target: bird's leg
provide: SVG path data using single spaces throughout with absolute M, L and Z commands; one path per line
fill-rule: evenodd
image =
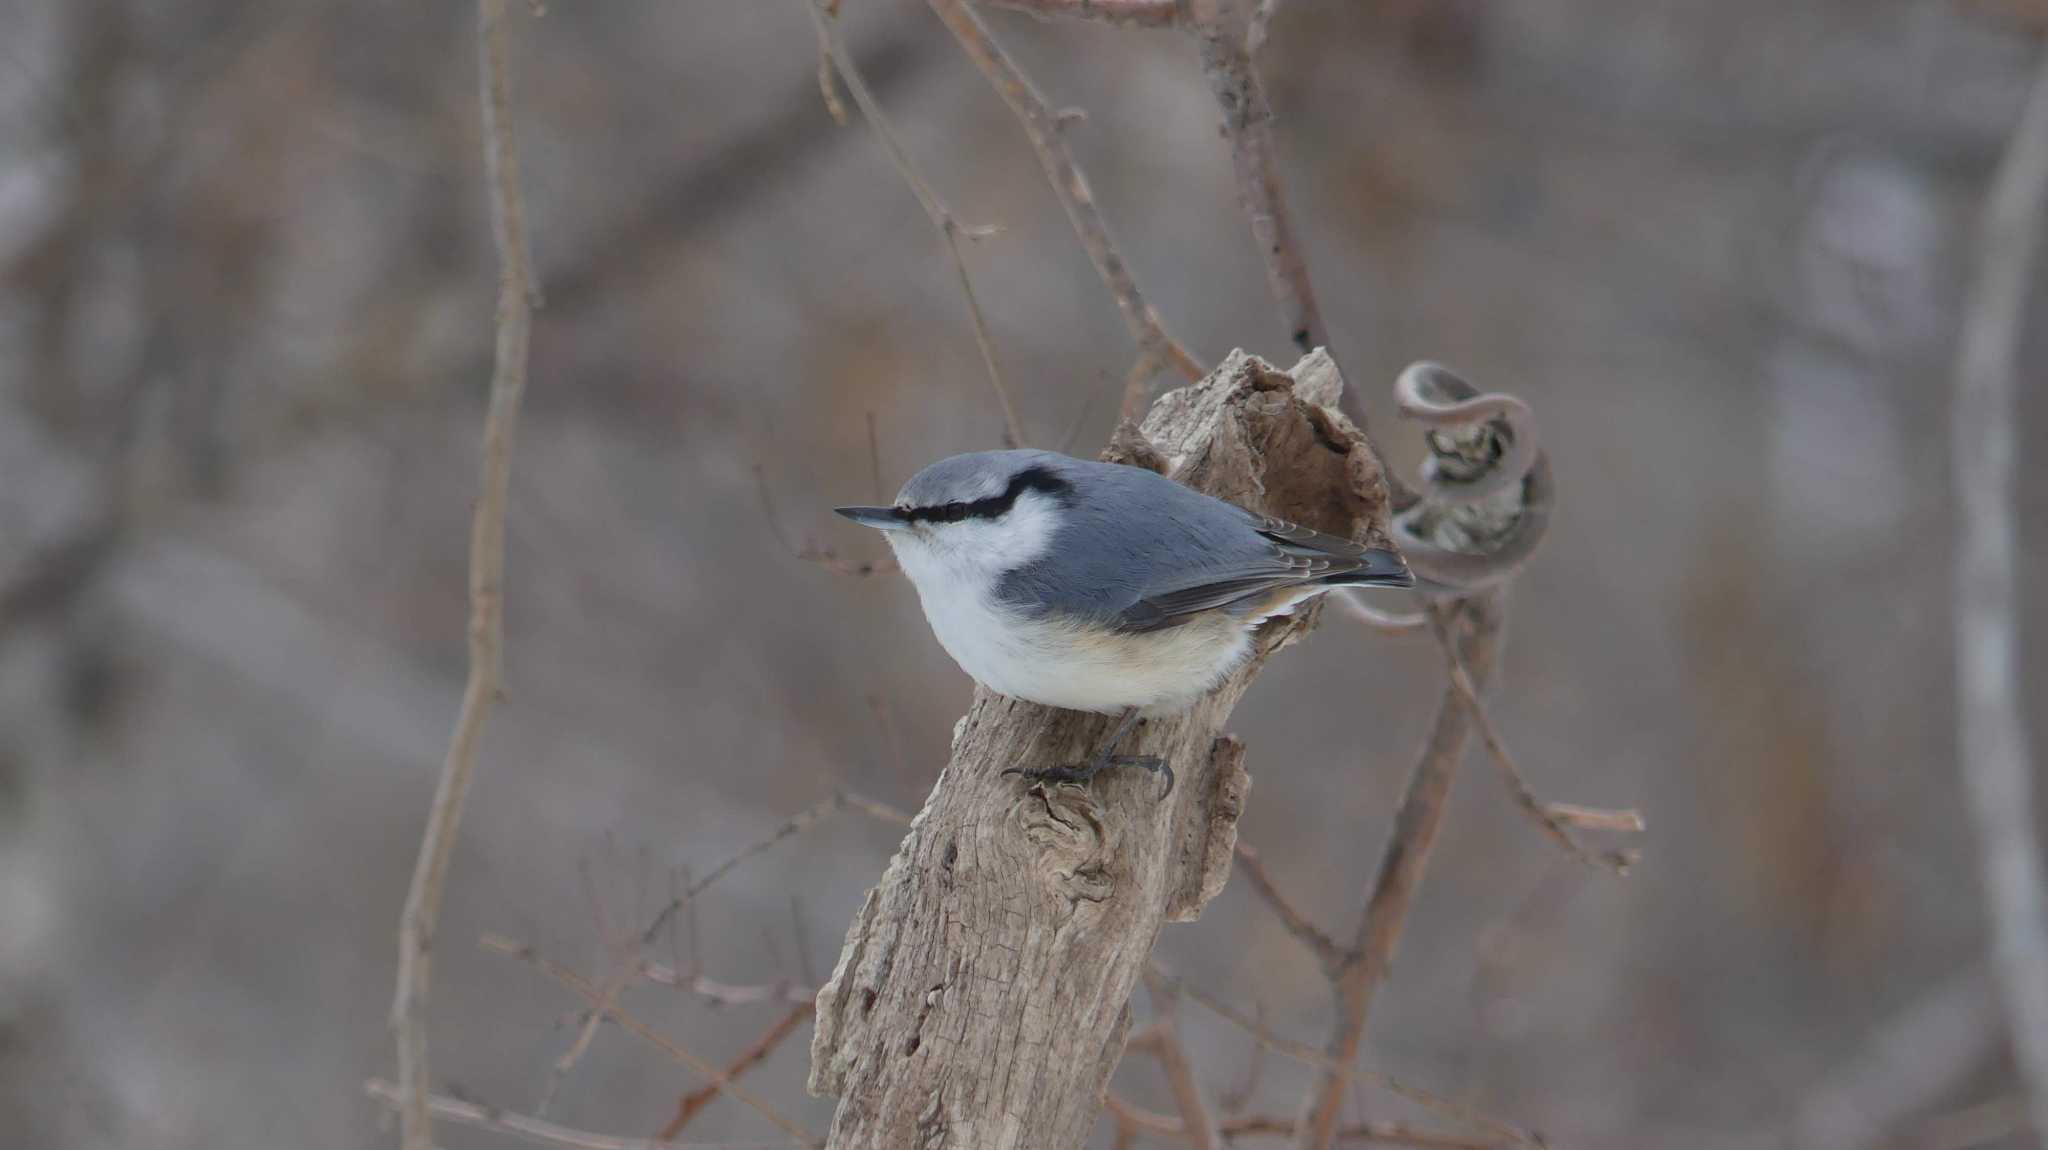
M 1160 800 L 1170 795 L 1175 783 L 1175 776 L 1170 766 L 1162 757 L 1146 755 L 1117 755 L 1116 749 L 1139 722 L 1139 708 L 1130 706 L 1122 712 L 1116 729 L 1092 761 L 1079 765 L 1029 769 L 1017 767 L 1007 768 L 1002 774 L 1017 774 L 1034 783 L 1085 783 L 1103 770 L 1113 767 L 1136 767 L 1164 775 L 1166 784 Z

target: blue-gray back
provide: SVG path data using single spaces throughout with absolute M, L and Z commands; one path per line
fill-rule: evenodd
M 1274 590 L 1316 583 L 1349 582 L 1407 586 L 1413 582 L 1398 555 L 1252 513 L 1140 468 L 1078 459 L 1048 451 L 1010 450 L 963 454 L 931 464 L 906 483 L 898 504 L 959 517 L 1002 514 L 1027 490 L 1052 498 L 1062 505 L 1055 532 L 1043 556 L 1002 576 L 995 593 L 1007 602 L 1031 612 L 1078 616 L 1127 630 L 1146 631 L 1172 626 L 1208 609 L 1250 613 Z

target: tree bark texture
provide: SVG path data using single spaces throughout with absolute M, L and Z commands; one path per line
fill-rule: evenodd
M 1221 731 L 1234 705 L 1269 656 L 1313 627 L 1315 611 L 1265 624 L 1248 663 L 1185 713 L 1145 721 L 1123 751 L 1166 756 L 1180 783 L 1162 803 L 1157 775 L 1128 770 L 1106 772 L 1087 787 L 1033 787 L 1002 770 L 1083 761 L 1109 733 L 1114 719 L 1034 705 L 979 689 L 955 732 L 951 760 L 850 929 L 835 971 L 818 996 L 810 1090 L 840 1097 L 828 1145 L 836 1150 L 1069 1150 L 1085 1144 L 1128 1033 L 1130 999 L 1163 922 L 1194 920 L 1227 879 L 1248 778 L 1241 744 Z M 1382 466 L 1359 431 L 1336 410 L 1343 384 L 1329 356 L 1318 349 L 1286 373 L 1237 351 L 1199 384 L 1162 395 L 1139 430 L 1124 426 L 1106 457 L 1159 470 L 1210 495 L 1329 532 L 1385 545 L 1388 503 Z

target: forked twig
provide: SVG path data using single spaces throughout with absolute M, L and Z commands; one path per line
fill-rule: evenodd
M 1114 298 L 1132 336 L 1143 353 L 1132 375 L 1143 373 L 1139 391 L 1154 371 L 1168 366 L 1191 382 L 1199 380 L 1205 372 L 1193 356 L 1167 333 L 1159 315 L 1145 299 L 1130 268 L 1115 245 L 1086 178 L 1063 139 L 1061 116 L 1053 111 L 1012 58 L 997 44 L 986 25 L 963 0 L 929 0 L 931 7 L 1018 119 L 1051 185 L 1089 257 Z M 1123 414 L 1132 418 L 1130 388 L 1127 383 Z
M 1288 931 L 1314 954 L 1326 973 L 1336 971 L 1349 957 L 1341 946 L 1284 896 L 1266 870 L 1260 852 L 1240 840 L 1236 848 L 1236 861 L 1256 892 L 1274 911 Z
M 432 1150 L 426 1023 L 434 935 L 466 796 L 478 762 L 483 724 L 501 684 L 505 517 L 513 443 L 526 379 L 533 283 L 514 129 L 504 0 L 481 0 L 479 7 L 480 98 L 488 185 L 492 192 L 493 231 L 500 262 L 493 372 L 484 430 L 480 494 L 473 514 L 469 554 L 468 676 L 462 704 L 433 799 L 399 929 L 399 967 L 390 1020 L 396 1036 L 402 1139 L 405 1150 Z
M 1249 1017 L 1229 1002 L 1185 980 L 1174 980 L 1187 998 L 1234 1025 L 1273 1052 L 1318 1069 L 1345 1085 L 1354 1081 L 1367 1083 L 1406 1099 L 1444 1117 L 1474 1126 L 1506 1144 L 1535 1147 L 1548 1146 L 1542 1135 L 1499 1120 L 1446 1097 L 1385 1074 L 1346 1063 L 1317 1048 L 1279 1034 L 1260 1021 Z M 1155 961 L 1152 965 L 1166 978 L 1174 978 Z
M 814 1013 L 813 1004 L 807 1002 L 793 1006 L 752 1044 L 726 1066 L 724 1073 L 728 1081 L 735 1080 L 767 1059 L 781 1043 Z M 721 1093 L 722 1086 L 715 1082 L 700 1087 L 683 1095 L 678 1103 L 677 1112 L 656 1136 L 658 1140 L 674 1140 L 687 1125 Z
M 601 988 L 579 972 L 536 953 L 530 948 L 493 936 L 486 936 L 479 941 L 485 949 L 517 958 L 552 978 L 583 999 L 587 1007 L 597 1011 L 663 1052 L 673 1060 L 697 1072 L 730 1096 L 754 1110 L 780 1129 L 810 1146 L 822 1145 L 820 1140 L 761 1098 L 739 1086 L 726 1071 L 677 1043 L 623 1010 L 615 1002 L 606 1003 Z
M 851 560 L 842 558 L 833 550 L 807 542 L 800 546 L 793 541 L 786 532 L 762 467 L 757 463 L 752 469 L 764 518 L 771 533 L 781 547 L 796 558 L 813 563 L 834 574 L 862 578 L 899 572 L 901 567 L 891 555 L 872 560 Z
M 1638 852 L 1627 850 L 1600 852 L 1585 848 L 1571 833 L 1571 826 L 1593 826 L 1629 832 L 1640 832 L 1647 828 L 1641 812 L 1633 810 L 1612 810 L 1555 804 L 1544 801 L 1530 787 L 1496 730 L 1475 685 L 1444 628 L 1434 628 L 1446 662 L 1448 678 L 1460 697 L 1491 758 L 1498 767 L 1519 807 L 1561 848 L 1577 860 L 1625 875 L 1637 860 Z
M 819 36 L 845 85 L 891 162 L 908 184 L 944 242 L 953 263 L 969 312 L 977 345 L 985 364 L 1004 421 L 1006 438 L 1011 446 L 1024 446 L 1025 440 L 997 361 L 984 316 L 959 247 L 960 235 L 976 236 L 980 232 L 963 227 L 915 166 L 858 70 L 837 32 L 836 15 L 825 0 L 805 0 Z
M 1328 343 L 1328 335 L 1308 272 L 1306 256 L 1295 229 L 1278 171 L 1276 146 L 1271 129 L 1273 113 L 1262 81 L 1255 67 L 1249 42 L 1253 19 L 1244 0 L 1187 0 L 1188 19 L 1200 42 L 1204 71 L 1223 115 L 1225 136 L 1230 141 L 1240 200 L 1267 269 L 1269 285 L 1286 322 L 1292 344 L 1303 354 Z M 1363 429 L 1362 412 L 1353 419 Z M 1345 412 L 1351 416 L 1355 398 Z
M 665 905 L 642 935 L 643 941 L 650 941 L 659 935 L 670 917 L 679 911 L 692 899 L 744 862 L 801 833 L 834 814 L 851 809 L 892 824 L 905 825 L 911 820 L 909 815 L 889 805 L 849 791 L 840 791 L 787 819 L 761 838 L 749 844 L 714 867 L 701 878 L 691 882 Z

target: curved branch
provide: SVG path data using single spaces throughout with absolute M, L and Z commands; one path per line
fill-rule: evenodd
M 1417 490 L 1406 494 L 1392 521 L 1391 534 L 1428 590 L 1456 596 L 1499 585 L 1519 570 L 1535 552 L 1549 526 L 1554 497 L 1551 473 L 1530 406 L 1505 394 L 1484 393 L 1446 367 L 1427 361 L 1411 365 L 1396 381 L 1395 392 L 1401 416 L 1424 425 L 1431 454 L 1422 467 Z

